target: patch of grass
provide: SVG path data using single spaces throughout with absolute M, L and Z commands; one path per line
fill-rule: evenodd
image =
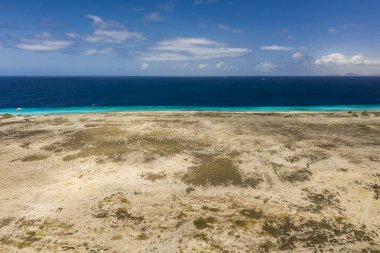
M 31 144 L 33 143 L 29 142 L 25 142 L 21 144 L 20 143 L 20 147 L 29 149 Z
M 4 119 L 13 118 L 13 115 L 11 114 L 2 114 L 1 117 L 1 119 Z
M 310 176 L 313 174 L 307 169 L 301 169 L 297 170 L 289 172 L 283 172 L 279 174 L 280 180 L 284 182 L 296 183 L 297 182 L 302 182 L 310 180 Z
M 208 210 L 212 212 L 218 212 L 221 210 L 219 208 L 204 206 L 201 208 L 204 210 Z
M 80 158 L 85 158 L 93 156 L 101 158 L 97 162 L 111 161 L 116 162 L 123 161 L 130 152 L 138 152 L 143 153 L 148 159 L 146 160 L 156 159 L 156 156 L 169 156 L 202 148 L 203 144 L 192 141 L 179 138 L 169 137 L 171 134 L 164 131 L 155 131 L 144 133 L 128 133 L 115 126 L 111 125 L 93 128 L 88 128 L 72 133 L 61 142 L 57 142 L 43 148 L 49 151 L 59 152 L 64 150 L 71 151 L 76 151 L 76 153 L 65 157 L 64 160 L 67 161 Z
M 252 178 L 243 178 L 237 162 L 233 156 L 229 155 L 230 156 L 225 156 L 213 154 L 201 154 L 197 153 L 194 155 L 196 160 L 196 165 L 189 168 L 187 172 L 181 178 L 185 183 L 190 184 L 196 186 L 224 186 L 233 185 L 243 187 L 250 187 L 255 188 L 264 180 L 259 176 Z
M 37 220 L 31 219 L 27 219 L 24 217 L 21 218 L 16 221 L 16 224 L 19 229 L 20 228 L 27 228 L 33 226 L 35 226 L 37 222 L 40 222 Z
M 216 223 L 217 221 L 218 220 L 214 217 L 210 216 L 206 218 L 206 222 L 212 224 Z
M 68 119 L 60 117 L 56 118 L 50 120 L 48 120 L 45 122 L 51 125 L 61 125 L 66 124 L 70 122 Z
M 183 219 L 187 217 L 187 215 L 183 212 L 182 211 L 177 215 L 177 219 Z
M 263 231 L 269 235 L 277 239 L 277 243 L 280 250 L 290 250 L 295 249 L 296 245 L 300 244 L 304 247 L 311 248 L 323 245 L 339 244 L 341 245 L 352 244 L 360 242 L 372 242 L 373 240 L 371 235 L 367 232 L 365 227 L 357 228 L 351 224 L 342 221 L 338 223 L 334 220 L 330 220 L 324 219 L 319 221 L 315 220 L 307 220 L 297 224 L 289 216 L 275 216 L 266 220 L 262 227 Z
M 370 116 L 368 112 L 367 111 L 363 111 L 361 114 L 361 116 Z
M 146 234 L 142 233 L 143 234 L 138 235 L 136 239 L 139 240 L 148 240 L 149 238 Z
M 152 182 L 156 182 L 154 181 L 159 180 L 165 179 L 167 175 L 164 173 L 144 173 L 146 174 L 142 174 L 141 177 Z
M 196 234 L 195 233 L 194 238 L 205 242 L 209 242 L 209 238 L 208 238 L 207 234 L 203 233 L 198 233 L 200 234 Z
M 129 217 L 130 215 L 126 209 L 124 208 L 119 208 L 115 211 L 115 215 L 117 219 L 122 220 L 123 220 Z
M 34 231 L 30 231 L 28 232 L 18 240 L 12 239 L 9 237 L 4 237 L 0 238 L 0 243 L 6 245 L 15 247 L 19 249 L 23 249 L 29 247 L 31 247 L 33 243 L 37 242 L 37 241 L 41 240 L 41 238 L 36 236 L 36 234 Z
M 21 232 L 24 231 L 22 235 L 17 235 L 7 236 L 0 238 L 0 244 L 2 244 L 14 247 L 21 249 L 32 247 L 34 243 L 40 240 L 47 235 L 66 235 L 70 232 L 73 227 L 73 225 L 62 222 L 55 219 L 37 220 L 30 220 L 22 218 L 18 220 L 17 219 L 16 224 Z M 35 230 L 37 226 L 38 230 Z
M 263 182 L 264 182 L 263 178 L 257 173 L 255 173 L 254 177 L 246 178 L 243 183 L 244 186 L 247 187 L 256 188 Z
M 188 172 L 181 179 L 186 183 L 199 186 L 205 186 L 210 185 L 214 186 L 231 184 L 236 185 L 241 185 L 243 182 L 242 177 L 239 170 L 234 161 L 228 158 L 210 156 L 206 155 L 202 157 L 200 163 L 196 166 L 190 167 Z
M 115 235 L 110 239 L 113 240 L 121 240 L 123 238 L 122 235 Z
M 12 222 L 14 218 L 10 217 L 6 217 L 8 218 L 4 218 L 0 219 L 0 228 L 7 226 Z
M 238 227 L 245 227 L 247 226 L 247 222 L 245 220 L 237 219 L 238 220 L 233 220 L 233 224 Z
M 231 115 L 231 114 L 220 112 L 197 112 L 193 114 L 195 115 L 193 116 L 202 117 L 208 117 L 206 118 L 213 117 L 218 117 L 223 118 L 230 117 Z
M 196 190 L 192 187 L 188 187 L 187 189 L 186 187 L 186 193 L 189 194 L 194 191 Z
M 264 242 L 264 243 L 260 245 L 260 251 L 263 252 L 270 252 L 272 249 L 276 247 L 276 246 L 273 242 L 269 241 L 268 241 Z
M 37 161 L 44 160 L 48 158 L 49 157 L 45 155 L 35 154 L 34 155 L 30 155 L 26 156 L 21 159 L 22 162 L 28 162 Z
M 258 211 L 254 209 L 244 209 L 240 211 L 240 214 L 249 218 L 254 219 L 259 219 L 263 217 L 263 213 L 260 209 L 260 211 Z
M 87 128 L 97 127 L 104 126 L 102 124 L 93 123 L 91 124 L 87 124 L 83 126 Z
M 28 130 L 28 131 L 17 129 L 11 129 L 13 130 L 0 132 L 0 137 L 1 139 L 12 140 L 18 140 L 27 138 L 32 137 L 37 137 L 35 136 L 46 134 L 50 132 L 47 130 Z
M 114 217 L 118 220 L 130 220 L 136 222 L 140 222 L 144 220 L 144 216 L 136 216 L 128 212 L 126 205 L 130 203 L 129 202 L 124 196 L 125 195 L 120 192 L 119 193 L 113 194 L 110 196 L 105 198 L 99 202 L 97 206 L 93 208 L 94 214 L 92 215 L 96 218 L 107 218 Z
M 68 224 L 64 222 L 62 222 L 56 219 L 46 219 L 39 227 L 39 229 L 43 230 L 43 231 L 60 229 L 67 232 L 73 228 L 73 226 L 72 224 Z
M 198 218 L 198 219 L 193 221 L 194 226 L 198 229 L 204 229 L 208 227 L 207 222 L 204 218 Z
M 112 217 L 116 217 L 116 219 L 120 220 L 136 218 L 127 212 L 127 206 L 130 204 L 128 200 L 122 192 L 118 192 L 118 193 L 113 194 L 104 198 L 100 201 L 97 204 L 97 205 L 92 208 L 93 214 L 94 217 L 103 219 Z
M 380 185 L 376 184 L 373 184 L 369 186 L 371 190 L 372 189 L 374 192 L 374 197 L 376 200 L 380 200 Z
M 339 206 L 340 202 L 339 201 L 334 194 L 329 191 L 325 189 L 320 192 L 315 192 L 310 189 L 304 189 L 304 190 L 307 194 L 308 195 L 304 198 L 310 202 L 311 203 L 307 207 L 303 208 L 303 210 L 312 212 L 317 213 L 327 208 L 333 208 L 337 210 L 341 210 L 343 209 Z

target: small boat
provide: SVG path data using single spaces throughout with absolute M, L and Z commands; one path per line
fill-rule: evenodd
M 16 112 L 19 112 L 23 110 L 22 108 L 16 108 Z

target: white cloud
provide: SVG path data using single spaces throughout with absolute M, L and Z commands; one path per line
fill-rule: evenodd
M 174 12 L 174 9 L 172 5 L 172 2 L 165 2 L 157 4 L 157 6 L 158 8 L 167 12 Z
M 220 62 L 216 64 L 216 68 L 218 68 L 219 69 L 224 67 L 225 63 L 224 62 Z
M 256 70 L 260 71 L 261 72 L 270 72 L 274 69 L 278 67 L 278 66 L 271 63 L 261 63 L 257 65 L 256 66 Z
M 98 42 L 117 43 L 121 43 L 131 39 L 142 39 L 143 37 L 138 33 L 128 32 L 130 31 L 124 30 L 119 31 L 113 30 L 95 30 L 93 34 L 87 37 L 84 39 L 88 42 Z
M 67 36 L 74 39 L 77 38 L 81 37 L 80 36 L 80 34 L 72 32 L 68 32 L 67 34 L 66 32 L 66 36 Z
M 154 13 L 150 13 L 144 16 L 144 19 L 150 21 L 157 22 L 155 21 L 160 21 L 164 20 L 164 17 L 158 12 L 152 12 Z
M 95 24 L 100 24 L 104 22 L 103 19 L 97 16 L 93 15 L 87 15 L 87 18 L 91 19 Z
M 299 52 L 297 52 L 293 54 L 292 57 L 294 60 L 298 60 L 304 57 L 303 53 Z
M 275 45 L 271 45 L 267 46 L 263 46 L 262 45 L 261 50 L 276 51 L 291 51 L 296 50 L 292 47 L 281 46 Z
M 198 67 L 199 70 L 202 70 L 207 68 L 209 66 L 206 64 L 199 64 Z
M 93 24 L 95 30 L 94 30 L 93 34 L 84 37 L 84 40 L 88 42 L 94 42 L 117 43 L 121 43 L 131 39 L 137 40 L 141 40 L 145 38 L 141 33 L 133 32 L 129 31 L 124 25 L 114 22 L 105 21 L 101 18 L 97 16 L 91 15 L 87 15 L 88 18 L 92 20 Z
M 241 29 L 233 28 L 232 27 L 221 24 L 219 24 L 218 23 L 217 28 L 221 30 L 230 32 L 234 33 L 239 34 L 243 32 Z
M 351 56 L 347 56 L 343 54 L 339 53 L 334 53 L 332 54 L 326 55 L 316 59 L 314 63 L 317 65 L 324 66 L 348 66 L 359 65 L 376 66 L 380 66 L 380 59 L 372 59 L 362 56 L 364 55 L 359 54 Z
M 328 32 L 332 34 L 336 33 L 337 31 L 338 30 L 332 27 L 330 27 L 329 29 L 328 27 Z
M 55 51 L 67 48 L 68 47 L 73 44 L 73 41 L 66 40 L 62 39 L 57 39 L 52 36 L 48 33 L 44 32 L 36 35 L 32 38 L 27 38 L 21 39 L 20 43 L 16 44 L 15 48 L 16 47 L 20 49 L 34 51 Z
M 101 49 L 88 49 L 86 50 L 81 54 L 85 55 L 90 56 L 102 54 L 109 54 L 113 52 L 113 48 L 105 48 Z
M 140 56 L 143 60 L 148 61 L 176 61 L 199 60 L 241 56 L 250 52 L 251 50 L 244 48 L 236 48 L 228 47 L 226 44 L 203 38 L 177 38 L 173 39 L 162 41 L 158 43 L 154 46 L 147 49 L 147 52 L 142 53 Z
M 86 50 L 81 54 L 89 56 L 96 55 L 98 54 L 98 50 L 96 49 L 88 49 Z
M 143 70 L 147 70 L 149 68 L 149 64 L 145 63 L 144 62 L 141 66 L 142 71 Z

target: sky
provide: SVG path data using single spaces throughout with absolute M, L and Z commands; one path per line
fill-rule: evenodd
M 41 75 L 56 76 L 229 76 L 242 75 L 246 76 L 279 75 L 343 75 L 349 73 L 365 75 L 380 75 L 380 0 L 170 0 L 166 1 L 140 0 L 0 0 L 0 75 L 27 76 Z

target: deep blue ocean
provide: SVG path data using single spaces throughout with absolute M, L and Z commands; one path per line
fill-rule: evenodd
M 352 110 L 380 110 L 380 77 L 0 77 L 0 113 L 16 113 L 16 108 L 23 108 L 22 114 L 30 114 L 68 113 L 122 111 L 161 110 L 207 110 L 230 111 L 329 111 Z

